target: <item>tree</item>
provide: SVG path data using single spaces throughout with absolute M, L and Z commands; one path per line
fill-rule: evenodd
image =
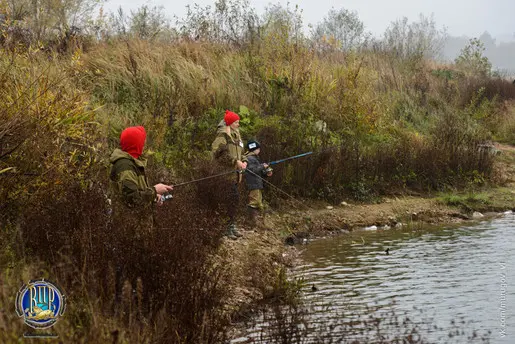
M 460 55 L 455 60 L 456 66 L 469 75 L 485 77 L 491 75 L 491 70 L 492 66 L 490 62 L 487 57 L 483 55 L 485 50 L 484 45 L 478 38 L 474 38 L 469 41 L 468 45 L 463 48 Z
M 316 26 L 312 33 L 312 40 L 319 49 L 325 50 L 329 47 L 334 46 L 337 50 L 346 51 L 358 48 L 361 45 L 367 40 L 369 34 L 365 33 L 364 25 L 359 18 L 357 13 L 355 12 L 344 9 L 336 10 L 332 8 L 322 22 Z
M 441 54 L 447 35 L 445 29 L 438 29 L 433 15 L 428 18 L 421 14 L 418 22 L 409 23 L 406 17 L 391 23 L 384 34 L 383 43 L 385 50 L 393 52 L 399 58 L 405 59 L 420 58 L 437 58 Z
M 115 13 L 110 13 L 109 23 L 108 27 L 110 36 L 126 37 L 129 36 L 145 40 L 153 40 L 160 36 L 171 32 L 169 19 L 163 14 L 163 6 L 157 6 L 151 7 L 144 5 L 133 11 L 132 10 L 128 16 L 120 6 Z
M 214 5 L 214 9 L 210 6 L 202 7 L 197 4 L 192 6 L 188 5 L 186 17 L 177 20 L 181 36 L 194 40 L 206 40 L 211 42 L 229 44 L 239 46 L 250 43 L 257 37 L 259 29 L 259 18 L 250 4 L 248 0 L 217 0 Z
M 485 50 L 486 51 L 491 50 L 495 50 L 496 46 L 496 40 L 491 36 L 489 32 L 485 31 L 479 38 L 480 41 L 484 44 Z
M 152 40 L 164 31 L 169 30 L 169 22 L 163 13 L 164 8 L 162 6 L 158 7 L 157 6 L 151 7 L 144 5 L 135 11 L 131 11 L 131 15 L 129 21 L 130 32 L 135 36 L 142 39 Z
M 269 35 L 273 36 L 278 34 L 282 35 L 282 39 L 286 42 L 291 43 L 299 43 L 303 40 L 304 36 L 303 32 L 302 11 L 297 5 L 293 9 L 289 7 L 289 3 L 286 8 L 279 4 L 275 4 L 267 7 L 263 16 L 261 25 L 264 36 Z
M 73 28 L 77 31 L 84 29 L 88 26 L 92 19 L 94 11 L 100 7 L 104 0 L 6 0 L 8 18 L 14 22 L 18 21 L 23 22 L 25 27 L 35 36 L 36 40 L 55 38 L 56 33 L 62 36 Z

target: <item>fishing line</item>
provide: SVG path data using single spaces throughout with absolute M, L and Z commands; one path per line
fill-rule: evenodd
M 218 174 L 209 176 L 189 181 L 176 184 L 172 184 L 174 188 L 178 186 L 181 186 L 202 181 L 222 176 L 233 173 L 242 173 L 246 171 L 247 170 L 233 170 L 225 172 Z M 307 152 L 301 154 L 274 161 L 273 161 L 267 164 L 272 165 L 273 165 L 281 163 L 290 160 L 295 159 L 309 155 L 313 154 L 313 152 Z M 161 198 L 161 201 L 165 201 L 169 200 L 173 198 L 173 195 L 170 193 L 166 193 L 168 194 L 164 194 Z
M 250 170 L 246 170 L 246 172 L 248 172 L 261 179 L 262 181 L 276 189 L 289 197 L 294 201 L 308 208 L 308 210 L 316 210 L 310 207 L 298 200 L 294 198 L 295 197 L 289 194 L 285 191 L 276 186 L 268 181 L 262 177 L 258 175 Z
M 268 185 L 272 186 L 272 187 L 286 195 L 299 204 L 303 205 L 305 207 L 309 210 L 316 212 L 317 210 L 309 206 L 303 202 L 298 200 L 294 197 L 285 191 L 276 186 L 262 177 L 251 171 L 247 169 L 246 172 L 249 172 L 255 176 L 259 178 Z M 334 225 L 330 225 L 334 228 L 344 231 L 346 231 L 346 230 L 340 227 Z M 296 209 L 300 210 L 299 208 Z
M 233 173 L 243 173 L 239 170 L 230 170 L 232 171 L 228 171 L 214 175 L 209 176 L 180 183 L 176 184 L 172 184 L 173 187 L 182 186 L 202 181 L 226 175 Z M 166 193 L 161 196 L 161 200 L 162 202 L 167 201 L 174 198 L 171 192 L 167 192 L 169 193 Z
M 181 186 L 201 181 L 206 180 L 233 173 L 237 173 L 240 171 L 238 170 L 233 170 L 229 171 L 214 175 L 197 179 L 196 179 L 189 181 L 176 184 L 172 184 L 174 187 Z

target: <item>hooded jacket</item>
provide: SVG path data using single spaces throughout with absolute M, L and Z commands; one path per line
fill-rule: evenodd
M 156 198 L 156 192 L 154 188 L 149 186 L 148 181 L 145 175 L 146 159 L 141 158 L 137 159 L 128 153 L 118 148 L 115 149 L 110 158 L 110 162 L 112 165 L 110 176 L 111 188 L 113 192 L 121 202 L 130 207 L 150 205 Z
M 245 176 L 246 185 L 248 190 L 264 189 L 263 182 L 263 178 L 267 177 L 264 165 L 261 162 L 258 156 L 253 152 L 248 152 L 246 155 L 247 162 L 247 166 Z
M 231 134 L 229 135 L 225 130 L 225 123 L 222 119 L 218 126 L 217 135 L 211 146 L 212 150 L 211 150 L 213 158 L 228 168 L 237 169 L 237 160 L 246 161 L 246 159 L 243 155 L 244 146 L 240 135 L 239 130 L 231 129 Z
M 146 132 L 143 126 L 135 126 L 133 127 L 129 127 L 125 129 L 121 132 L 120 139 L 120 146 L 123 151 L 128 153 L 137 160 L 142 154 L 145 143 L 146 137 Z

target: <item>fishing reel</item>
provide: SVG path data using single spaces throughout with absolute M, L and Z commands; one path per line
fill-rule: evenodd
M 273 168 L 270 166 L 268 166 L 263 172 L 265 173 L 263 174 L 268 174 L 272 172 L 273 172 Z
M 170 193 L 166 193 L 166 194 L 161 195 L 161 201 L 164 202 L 172 199 L 173 197 L 174 196 Z

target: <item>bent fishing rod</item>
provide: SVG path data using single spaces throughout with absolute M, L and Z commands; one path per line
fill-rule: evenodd
M 174 188 L 178 186 L 182 186 L 203 181 L 222 176 L 227 175 L 233 173 L 243 173 L 247 170 L 243 169 L 244 170 L 232 170 L 228 171 L 218 174 L 196 179 L 189 181 L 180 183 L 173 185 Z M 267 163 L 269 165 L 273 165 L 281 163 L 286 161 L 295 159 L 299 158 L 313 154 L 313 152 L 307 152 L 301 154 L 274 161 Z M 161 200 L 164 201 L 174 198 L 170 192 L 166 194 L 162 195 Z

